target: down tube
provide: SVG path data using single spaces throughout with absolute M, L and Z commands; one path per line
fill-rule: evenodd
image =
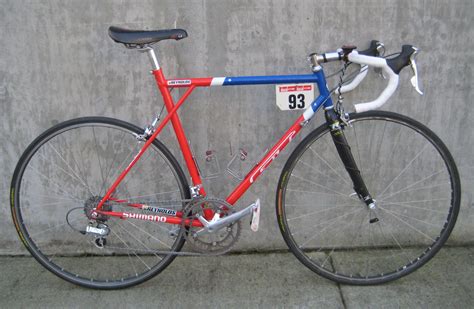
M 229 204 L 233 205 L 246 191 L 255 181 L 271 163 L 280 153 L 293 138 L 298 134 L 302 127 L 302 123 L 306 120 L 302 114 L 296 121 L 286 132 L 282 138 L 278 141 L 261 161 L 249 172 L 245 178 L 234 190 L 227 198 L 226 200 Z

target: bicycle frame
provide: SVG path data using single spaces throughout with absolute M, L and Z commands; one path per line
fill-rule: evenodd
M 300 131 L 303 126 L 308 122 L 323 104 L 326 110 L 333 108 L 323 69 L 312 74 L 298 75 L 254 76 L 220 77 L 192 78 L 166 79 L 156 60 L 153 50 L 147 50 L 154 66 L 153 74 L 158 88 L 162 96 L 168 113 L 133 159 L 108 190 L 96 208 L 97 213 L 109 216 L 113 216 L 125 219 L 129 218 L 175 224 L 182 224 L 182 213 L 178 212 L 173 216 L 149 215 L 125 212 L 105 211 L 101 210 L 104 203 L 109 200 L 125 204 L 131 207 L 146 210 L 149 206 L 141 204 L 133 204 L 123 200 L 111 197 L 114 191 L 166 125 L 171 121 L 193 185 L 201 196 L 206 196 L 205 190 L 202 186 L 202 180 L 195 162 L 177 111 L 193 91 L 197 87 L 226 86 L 273 84 L 300 83 L 316 83 L 320 94 L 266 154 L 246 176 L 242 181 L 229 195 L 226 200 L 230 205 L 234 205 L 238 200 Z M 173 88 L 188 88 L 179 100 L 175 103 L 169 91 Z M 202 227 L 201 221 L 193 220 L 193 222 L 185 222 L 185 224 Z M 213 213 L 204 216 L 212 218 Z

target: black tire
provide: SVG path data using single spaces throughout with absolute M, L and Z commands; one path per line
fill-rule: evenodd
M 14 223 L 20 238 L 33 257 L 48 270 L 65 280 L 84 287 L 99 289 L 113 289 L 129 287 L 143 282 L 158 274 L 172 262 L 176 255 L 154 252 L 160 250 L 180 251 L 184 243 L 183 232 L 178 238 L 166 232 L 175 225 L 132 219 L 124 220 L 109 216 L 105 222 L 111 230 L 104 242 L 89 233 L 80 233 L 91 220 L 85 213 L 94 204 L 131 160 L 142 144 L 133 134 L 142 134 L 143 129 L 123 121 L 101 117 L 85 117 L 67 121 L 56 125 L 43 133 L 30 144 L 21 157 L 15 169 L 11 185 L 11 210 Z M 151 203 L 165 203 L 163 207 L 181 210 L 184 205 L 183 200 L 190 198 L 188 185 L 184 174 L 175 158 L 161 142 L 156 139 L 115 191 L 131 202 L 141 199 Z M 142 210 L 126 208 L 130 212 L 151 214 Z M 113 205 L 115 211 L 124 211 L 125 207 Z M 171 187 L 175 191 L 165 191 Z
M 295 149 L 284 166 L 278 184 L 276 198 L 276 212 L 281 233 L 291 252 L 307 267 L 321 276 L 340 283 L 359 285 L 379 284 L 397 279 L 416 270 L 433 257 L 447 240 L 455 224 L 459 210 L 461 189 L 460 179 L 454 160 L 443 142 L 430 130 L 419 122 L 395 113 L 380 111 L 371 111 L 363 113 L 350 115 L 351 126 L 346 126 L 344 131 L 362 176 L 372 197 L 377 201 L 375 209 L 371 209 L 356 196 L 352 195 L 352 183 L 337 153 L 327 125 L 323 124 L 308 135 Z

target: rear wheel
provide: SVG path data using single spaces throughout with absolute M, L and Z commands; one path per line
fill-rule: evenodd
M 413 272 L 432 258 L 445 242 L 453 229 L 459 211 L 461 187 L 458 172 L 453 159 L 446 147 L 438 137 L 425 126 L 407 117 L 398 114 L 380 111 L 370 112 L 350 115 L 350 126 L 345 127 L 344 133 L 368 190 L 376 201 L 374 209 L 370 207 L 355 194 L 351 180 L 337 153 L 327 125 L 322 125 L 307 136 L 292 153 L 281 174 L 277 190 L 276 207 L 280 230 L 289 248 L 302 263 L 315 272 L 336 282 L 362 285 L 382 283 L 396 279 Z
M 131 161 L 143 144 L 134 134 L 141 134 L 143 130 L 126 122 L 102 117 L 86 117 L 63 122 L 48 130 L 32 142 L 20 159 L 14 173 L 11 189 L 11 203 L 13 219 L 21 239 L 33 256 L 46 268 L 63 279 L 86 287 L 107 289 L 128 287 L 152 278 L 170 264 L 176 255 L 161 253 L 165 251 L 179 251 L 184 243 L 183 233 L 178 233 L 180 226 L 147 221 L 103 216 L 96 220 L 91 218 L 91 213 L 112 183 Z M 129 201 L 178 211 L 183 209 L 185 199 L 189 199 L 189 189 L 183 173 L 176 160 L 162 143 L 155 140 L 147 151 L 120 184 L 112 196 Z M 108 210 L 160 215 L 128 207 L 122 203 L 109 202 L 103 205 Z M 91 233 L 84 233 L 87 226 L 108 231 L 108 235 L 100 237 Z

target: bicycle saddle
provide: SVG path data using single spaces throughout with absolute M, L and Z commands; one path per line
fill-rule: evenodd
M 116 42 L 125 44 L 128 48 L 129 47 L 141 46 L 158 42 L 162 40 L 171 39 L 179 40 L 187 37 L 187 32 L 182 29 L 151 30 L 133 30 L 112 26 L 110 26 L 108 32 L 109 36 Z

